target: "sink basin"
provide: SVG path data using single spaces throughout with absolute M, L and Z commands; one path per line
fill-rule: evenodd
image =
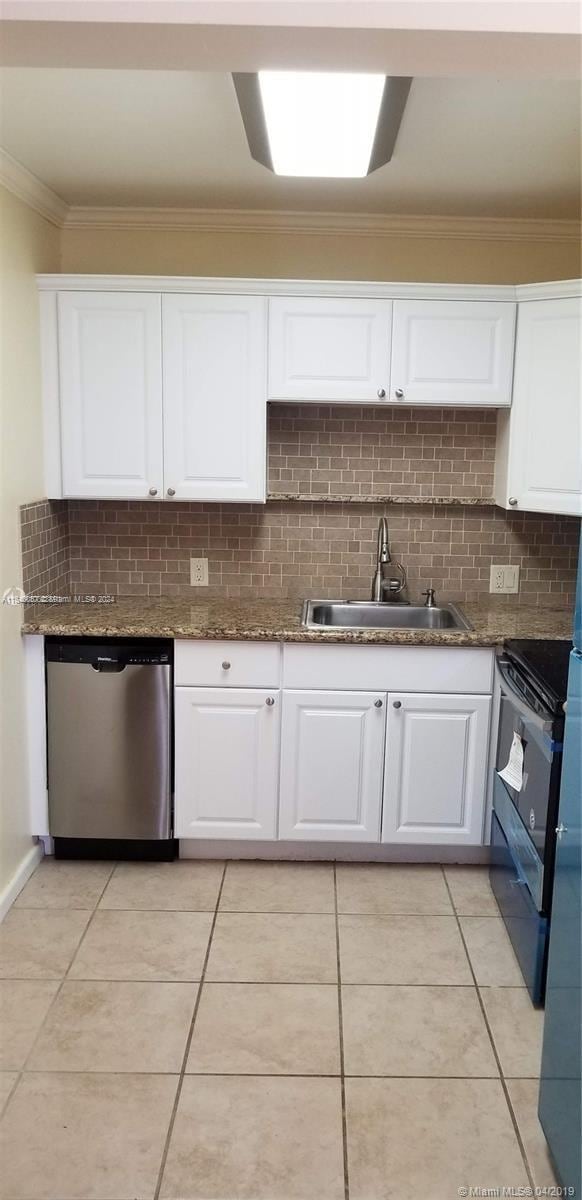
M 303 607 L 302 624 L 305 628 L 366 629 L 394 629 L 468 631 L 473 627 L 455 604 L 431 607 L 389 603 L 385 602 L 331 601 L 306 600 Z

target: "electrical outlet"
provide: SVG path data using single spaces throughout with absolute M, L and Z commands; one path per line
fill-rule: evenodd
M 490 593 L 501 594 L 514 594 L 519 592 L 519 574 L 520 570 L 519 566 L 513 565 L 492 565 L 490 568 Z
M 190 582 L 192 587 L 204 587 L 208 586 L 208 558 L 190 558 Z

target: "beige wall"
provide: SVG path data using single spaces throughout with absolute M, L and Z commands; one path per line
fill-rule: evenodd
M 0 347 L 1 360 L 0 379 L 0 596 L 7 587 L 20 584 L 21 571 L 20 556 L 19 504 L 43 495 L 38 302 L 34 273 L 59 270 L 59 231 L 12 195 L 0 187 L 0 306 L 1 324 Z M 20 634 L 21 612 L 16 608 L 0 607 L 0 770 L 0 893 L 9 882 L 32 844 L 28 826 L 23 653 Z
M 513 283 L 576 277 L 580 274 L 580 251 L 576 242 L 480 241 L 466 239 L 284 233 L 211 232 L 165 231 L 161 230 L 69 229 L 62 236 L 62 268 L 63 272 L 240 276 L 448 282 Z

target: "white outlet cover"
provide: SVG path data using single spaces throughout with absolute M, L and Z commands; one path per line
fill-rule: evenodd
M 203 587 L 208 586 L 208 558 L 190 558 L 190 582 L 192 587 Z
M 489 589 L 490 593 L 499 594 L 516 594 L 519 590 L 519 579 L 520 569 L 518 565 L 504 564 L 506 565 L 499 564 L 490 566 L 490 585 Z
M 516 565 L 507 565 L 504 570 L 505 580 L 505 594 L 516 594 L 519 590 L 519 582 L 520 568 Z

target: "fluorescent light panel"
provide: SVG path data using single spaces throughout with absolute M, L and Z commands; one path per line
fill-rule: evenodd
M 385 84 L 385 75 L 371 74 L 260 71 L 258 76 L 260 92 L 273 167 L 276 174 L 288 176 L 352 178 L 365 176 L 368 172 Z

